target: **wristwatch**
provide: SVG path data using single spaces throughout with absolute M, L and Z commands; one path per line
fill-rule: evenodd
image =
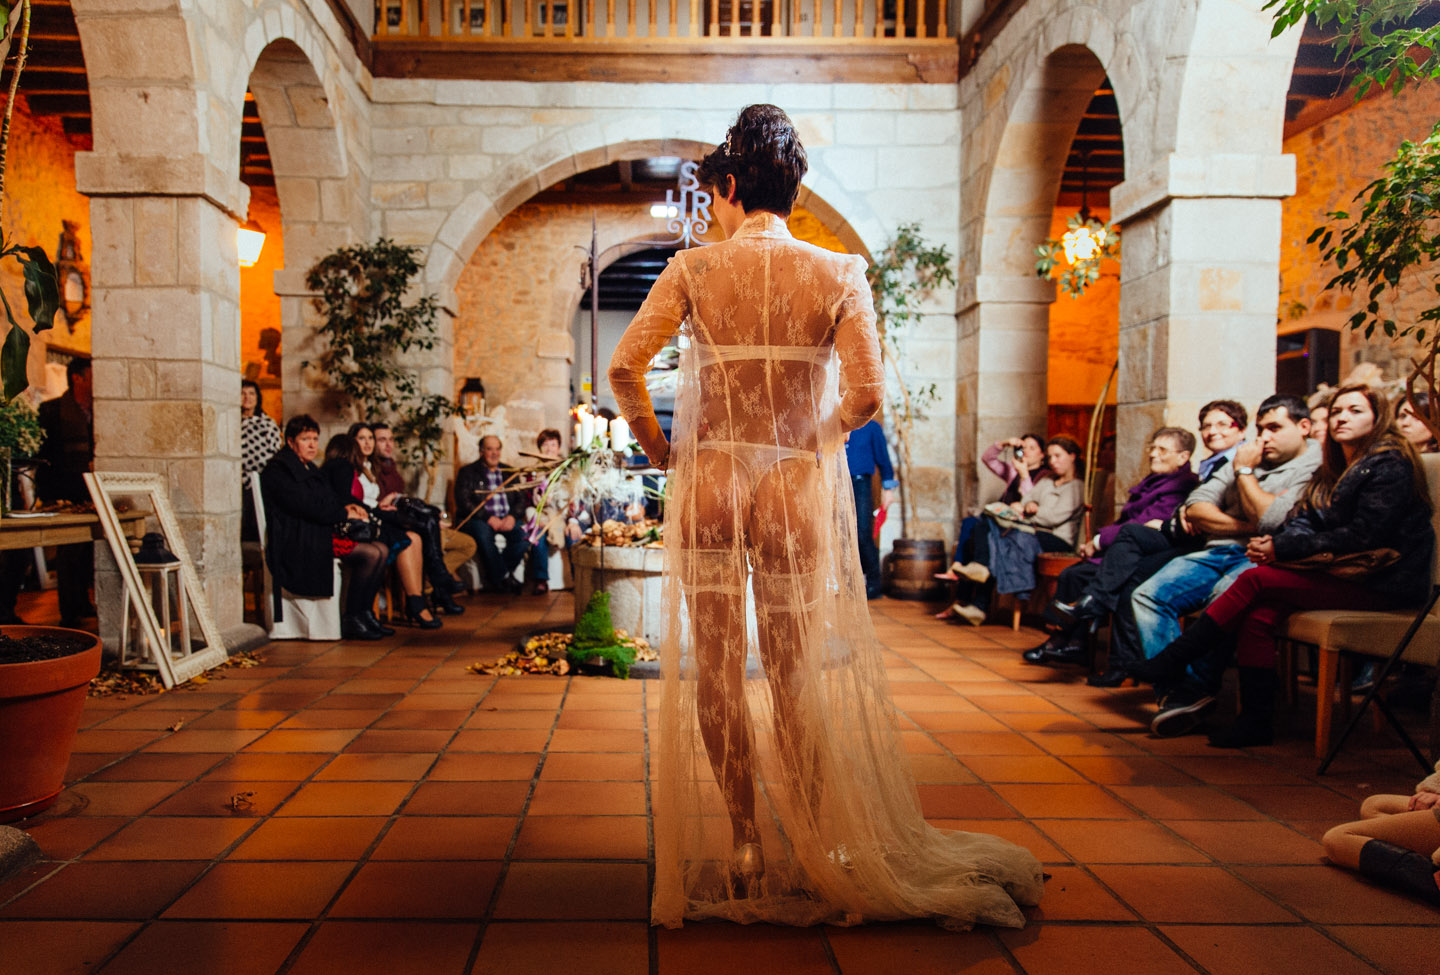
M 1235 469 L 1236 476 L 1245 475 L 1254 475 L 1255 471 L 1253 467 L 1247 466 L 1237 466 Z

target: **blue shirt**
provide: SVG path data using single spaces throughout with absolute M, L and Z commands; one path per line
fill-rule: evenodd
M 873 419 L 850 433 L 846 446 L 847 459 L 851 475 L 857 477 L 868 477 L 878 469 L 882 478 L 882 488 L 894 489 L 898 484 L 890 459 L 883 429 L 878 421 Z
M 1210 477 L 1216 468 L 1232 460 L 1235 453 L 1242 440 L 1226 450 L 1212 455 L 1199 462 L 1197 474 L 1202 482 Z

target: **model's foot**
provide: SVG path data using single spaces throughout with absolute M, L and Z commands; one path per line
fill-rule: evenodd
M 756 898 L 760 896 L 760 888 L 764 873 L 764 860 L 762 848 L 758 842 L 747 842 L 736 847 L 731 865 L 732 877 L 732 890 L 735 897 Z
M 1160 737 L 1176 737 L 1193 732 L 1217 704 L 1214 695 L 1202 691 L 1182 687 L 1169 694 L 1161 703 L 1159 712 L 1150 724 L 1151 732 Z

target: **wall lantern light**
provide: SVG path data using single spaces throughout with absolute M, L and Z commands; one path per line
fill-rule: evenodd
M 263 248 L 266 236 L 260 225 L 255 220 L 251 219 L 237 229 L 237 244 L 240 267 L 251 267 L 257 262 Z

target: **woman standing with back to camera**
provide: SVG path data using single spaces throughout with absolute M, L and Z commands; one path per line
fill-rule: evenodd
M 993 836 L 937 830 L 923 821 L 866 604 L 842 440 L 879 409 L 884 381 L 865 262 L 795 241 L 785 226 L 808 163 L 789 118 L 773 105 L 753 105 L 743 110 L 722 146 L 705 157 L 698 174 L 728 240 L 675 254 L 616 349 L 609 373 L 612 391 L 651 462 L 670 469 L 672 495 L 666 510 L 665 633 L 655 812 L 656 878 L 651 921 L 673 927 L 689 917 L 800 925 L 933 916 L 948 927 L 1024 924 L 1019 904 L 1035 904 L 1042 891 L 1040 866 L 1028 851 Z M 657 423 L 643 377 L 651 359 L 678 331 L 684 338 L 671 444 Z M 764 672 L 747 681 L 747 658 L 754 648 Z M 747 627 L 746 592 L 753 593 L 755 628 Z

